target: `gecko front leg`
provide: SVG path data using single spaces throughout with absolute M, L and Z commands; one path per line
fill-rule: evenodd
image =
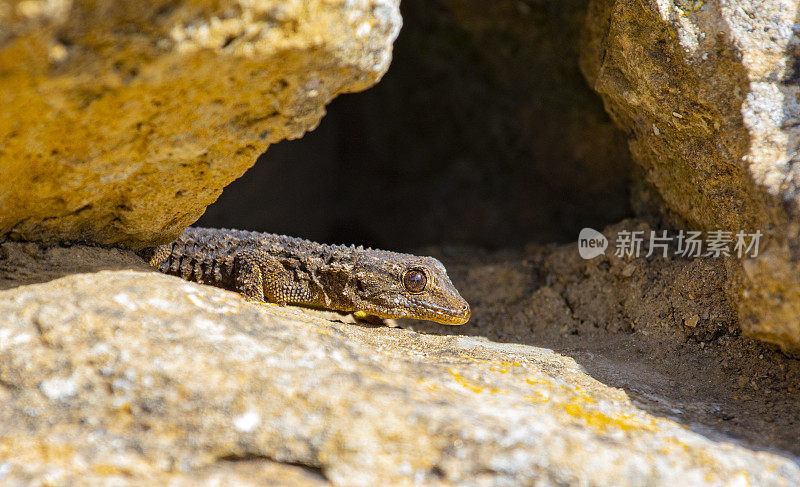
M 252 300 L 263 302 L 265 301 L 263 276 L 258 262 L 251 257 L 243 254 L 236 257 L 235 264 L 234 285 L 237 292 Z
M 312 297 L 308 282 L 304 279 L 300 279 L 295 270 L 288 268 L 277 258 L 266 251 L 255 250 L 253 251 L 245 252 L 238 256 L 238 272 L 236 278 L 236 287 L 239 292 L 252 299 L 274 303 L 284 307 L 287 303 L 296 304 L 309 304 Z

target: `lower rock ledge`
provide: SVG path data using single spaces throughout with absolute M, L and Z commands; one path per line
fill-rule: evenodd
M 469 484 L 516 485 L 538 481 L 598 485 L 750 484 L 797 485 L 800 481 L 797 459 L 706 437 L 676 423 L 638 409 L 621 390 L 610 388 L 588 376 L 573 360 L 547 349 L 455 335 L 427 335 L 408 330 L 331 322 L 295 308 L 250 304 L 235 294 L 151 272 L 110 270 L 69 275 L 44 283 L 19 286 L 0 291 L 0 470 L 5 485 L 103 483 L 133 484 L 168 480 L 179 485 L 262 484 L 272 478 L 301 485 L 359 485 L 462 482 Z

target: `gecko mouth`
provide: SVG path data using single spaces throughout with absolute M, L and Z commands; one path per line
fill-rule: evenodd
M 469 305 L 462 297 L 454 307 L 444 306 L 418 299 L 412 296 L 407 296 L 406 298 L 413 309 L 421 316 L 443 324 L 450 324 L 454 325 L 461 324 L 465 324 L 469 319 L 471 315 L 471 310 Z
M 448 325 L 460 325 L 466 323 L 472 314 L 469 305 L 462 297 L 455 306 L 443 306 L 414 296 L 402 295 L 396 295 L 392 296 L 387 293 L 376 293 L 373 297 L 383 296 L 383 301 L 388 305 L 384 308 L 374 304 L 364 311 L 386 318 L 405 318 L 429 320 Z

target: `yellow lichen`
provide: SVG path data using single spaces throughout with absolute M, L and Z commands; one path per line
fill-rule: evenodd
M 459 357 L 469 360 L 471 362 L 481 364 L 485 364 L 492 363 L 488 360 L 484 360 L 476 359 L 470 356 L 464 354 L 460 354 Z
M 505 361 L 493 361 L 487 360 L 477 359 L 465 354 L 462 354 L 458 356 L 465 359 L 473 363 L 480 364 L 490 364 L 490 370 L 494 372 L 507 373 L 511 367 L 520 367 L 522 366 L 519 362 L 515 361 L 511 362 Z
M 525 401 L 533 403 L 543 403 L 549 401 L 550 397 L 549 392 L 542 390 L 538 390 L 531 393 L 523 396 Z
M 417 385 L 418 384 L 428 391 L 434 391 L 438 390 L 438 386 L 434 383 L 430 382 L 427 378 L 421 378 L 417 381 Z
M 517 362 L 498 362 L 500 363 L 495 362 L 490 366 L 490 370 L 495 372 L 506 373 L 512 367 L 521 367 L 521 364 Z
M 448 372 L 451 374 L 455 381 L 465 388 L 475 393 L 481 393 L 485 390 L 491 394 L 504 393 L 506 392 L 502 390 L 497 388 L 491 388 L 485 387 L 481 385 L 475 384 L 470 382 L 461 376 L 458 372 L 451 368 L 448 368 Z
M 569 415 L 579 419 L 587 425 L 599 433 L 605 433 L 610 430 L 625 431 L 641 430 L 658 431 L 652 419 L 649 423 L 642 423 L 632 415 L 625 415 L 609 416 L 599 411 L 587 409 L 575 402 L 561 406 Z
M 96 473 L 101 475 L 114 476 L 129 474 L 130 472 L 124 469 L 114 465 L 108 464 L 99 464 L 94 466 L 93 466 L 92 470 Z

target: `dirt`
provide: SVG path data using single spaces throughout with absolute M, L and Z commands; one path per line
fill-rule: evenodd
M 800 362 L 740 333 L 733 305 L 726 294 L 727 276 L 725 260 L 709 258 L 687 259 L 657 257 L 625 259 L 615 257 L 611 248 L 605 256 L 586 261 L 579 256 L 577 244 L 559 245 L 530 245 L 523 249 L 491 251 L 452 247 L 425 249 L 445 262 L 453 281 L 473 307 L 472 321 L 462 327 L 447 327 L 425 322 L 402 321 L 402 325 L 430 334 L 458 334 L 484 336 L 491 340 L 546 347 L 575 359 L 588 373 L 601 382 L 622 389 L 639 406 L 653 414 L 670 418 L 707 436 L 736 440 L 756 449 L 784 451 L 800 456 L 800 410 Z M 650 230 L 645 223 L 627 220 L 604 230 L 606 237 L 623 228 Z

